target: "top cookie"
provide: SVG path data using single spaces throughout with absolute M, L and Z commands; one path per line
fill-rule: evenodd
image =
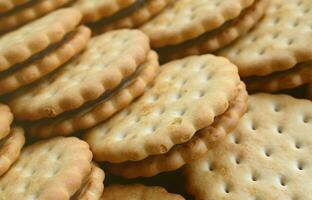
M 79 23 L 81 19 L 81 14 L 78 10 L 70 8 L 62 9 L 55 11 L 50 14 L 43 17 L 16 30 L 0 37 L 0 72 L 5 70 L 9 68 L 15 64 L 20 63 L 26 60 L 35 54 L 45 49 L 50 45 L 59 41 L 69 32 L 73 30 Z
M 210 150 L 206 156 L 199 160 L 194 162 L 186 167 L 187 187 L 190 193 L 194 195 L 197 200 L 216 199 L 223 199 L 240 200 L 244 199 L 263 200 L 269 200 L 278 199 L 283 200 L 290 199 L 294 200 L 305 199 L 311 199 L 312 195 L 312 187 L 310 183 L 312 176 L 312 160 L 311 156 L 312 150 L 312 101 L 300 100 L 284 95 L 278 95 L 258 94 L 249 97 L 249 112 L 242 118 L 237 128 L 226 139 L 211 145 Z
M 136 2 L 136 0 L 77 0 L 74 4 L 73 6 L 77 8 L 82 12 L 83 16 L 83 21 L 86 22 L 94 22 L 102 18 L 110 16 L 126 7 L 127 7 Z
M 312 1 L 308 0 L 294 0 L 290 1 L 280 0 L 272 0 L 271 5 L 262 21 L 257 26 L 254 30 L 239 39 L 237 42 L 222 51 L 218 54 L 227 57 L 239 66 L 239 72 L 241 76 L 266 75 L 276 71 L 286 70 L 294 66 L 298 63 L 312 59 L 312 50 L 308 44 L 312 42 L 312 32 L 310 20 L 306 20 L 312 18 Z
M 3 104 L 0 104 L 0 140 L 8 135 L 10 131 L 10 126 L 13 121 L 13 114 L 11 112 L 9 107 Z
M 59 137 L 52 139 L 38 142 L 23 149 L 18 160 L 14 164 L 4 175 L 0 177 L 0 199 L 29 200 L 35 199 L 38 200 L 61 200 L 69 199 L 80 187 L 82 185 L 83 179 L 87 178 L 91 170 L 91 165 L 92 155 L 87 144 L 77 138 L 72 137 L 70 138 Z
M 7 11 L 11 10 L 20 5 L 30 2 L 32 0 L 0 0 L 0 14 L 3 13 L 7 12 Z
M 153 19 L 145 24 L 140 28 L 150 37 L 152 46 L 155 47 L 159 47 L 177 44 L 187 40 L 192 39 L 204 33 L 215 29 L 219 27 L 227 21 L 239 16 L 243 9 L 251 5 L 255 0 L 178 0 L 168 7 L 161 13 Z
M 118 86 L 123 80 L 134 72 L 138 66 L 145 60 L 150 48 L 148 38 L 141 32 L 137 30 L 125 30 L 112 31 L 98 36 L 91 39 L 86 48 L 79 56 L 72 60 L 55 73 L 30 88 L 20 91 L 8 101 L 16 118 L 22 120 L 36 120 L 49 117 L 53 117 L 63 112 L 77 108 L 86 102 L 97 98 L 105 92 Z
M 164 188 L 160 187 L 150 186 L 146 186 L 139 184 L 135 184 L 131 185 L 112 185 L 106 188 L 105 189 L 103 195 L 101 199 L 104 200 L 124 200 L 128 199 L 143 200 L 183 200 L 185 199 L 181 196 L 176 194 L 168 193 Z
M 94 154 L 96 160 L 117 163 L 131 160 L 135 161 L 143 159 L 150 155 L 157 154 L 162 154 L 168 151 L 173 145 L 186 142 L 191 139 L 196 131 L 208 126 L 214 121 L 214 117 L 223 113 L 228 107 L 229 103 L 237 94 L 237 87 L 240 82 L 236 66 L 232 64 L 226 59 L 210 55 L 190 57 L 168 63 L 162 66 L 160 73 L 156 78 L 152 87 L 140 98 L 122 111 L 115 115 L 107 121 L 87 132 L 84 137 L 89 144 Z

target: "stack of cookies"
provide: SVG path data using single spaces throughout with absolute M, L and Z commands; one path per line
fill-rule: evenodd
M 0 103 L 0 176 L 4 174 L 13 164 L 18 158 L 20 154 L 21 150 L 24 145 L 25 142 L 24 131 L 21 127 L 11 127 L 11 124 L 13 120 L 13 115 L 10 110 L 10 108 L 6 105 Z
M 132 28 L 140 26 L 148 21 L 163 10 L 167 6 L 174 0 L 117 0 L 77 0 L 73 5 L 73 7 L 78 8 L 82 12 L 83 16 L 83 22 L 88 24 L 98 32 L 103 32 L 114 29 L 127 28 Z
M 308 44 L 312 41 L 312 34 L 311 23 L 308 19 L 312 19 L 312 2 L 309 0 L 291 1 L 286 3 L 284 0 L 273 0 L 267 13 L 263 19 L 254 30 L 240 38 L 237 42 L 221 51 L 217 54 L 227 57 L 239 67 L 239 72 L 241 76 L 245 77 L 244 81 L 246 82 L 248 90 L 255 92 L 259 91 L 272 92 L 299 87 L 312 81 L 312 50 Z
M 160 55 L 161 61 L 166 61 L 187 56 L 213 52 L 227 45 L 232 42 L 240 36 L 249 31 L 261 18 L 264 14 L 269 4 L 270 0 L 177 0 L 157 16 L 142 26 L 141 30 L 147 34 L 150 38 L 152 47 L 156 48 Z
M 12 32 L 6 34 L 0 37 L 0 96 L 13 92 L 36 81 L 46 75 L 52 72 L 56 69 L 60 67 L 74 56 L 78 54 L 86 46 L 91 34 L 89 28 L 82 26 L 78 26 L 81 19 L 81 14 L 78 10 L 67 8 L 69 9 L 61 9 L 47 15 Z
M 34 85 L 20 90 L 15 93 L 8 98 L 8 102 L 17 120 L 23 121 L 30 135 L 43 138 L 59 135 L 69 135 L 80 130 L 89 128 L 107 119 L 117 112 L 131 103 L 134 99 L 143 94 L 145 90 L 152 82 L 158 72 L 158 57 L 156 53 L 150 50 L 149 41 L 145 34 L 137 30 L 133 30 L 123 29 L 124 30 L 112 31 L 92 38 L 83 52 L 78 56 L 67 63 L 54 73 L 42 79 Z
M 52 139 L 35 143 L 23 149 L 20 156 L 14 165 L 0 179 L 1 199 L 10 199 L 14 200 L 29 199 L 70 199 L 74 200 L 85 199 L 100 199 L 103 192 L 104 187 L 103 183 L 104 179 L 104 172 L 93 163 L 91 162 L 92 158 L 92 154 L 87 144 L 83 141 L 73 137 L 63 138 L 65 137 L 57 137 Z
M 132 178 L 140 176 L 152 176 L 164 171 L 171 171 L 179 168 L 185 164 L 204 155 L 208 150 L 207 145 L 211 142 L 222 138 L 235 127 L 241 117 L 245 112 L 247 105 L 247 94 L 245 88 L 238 75 L 237 67 L 224 58 L 208 55 L 203 56 L 197 56 L 171 62 L 162 66 L 159 74 L 155 80 L 153 86 L 136 101 L 122 111 L 118 113 L 111 118 L 86 132 L 83 137 L 89 144 L 95 160 L 100 162 L 107 161 L 109 171 L 128 178 Z
M 39 18 L 61 7 L 63 7 L 73 1 L 71 0 L 42 0 L 38 1 L 26 0 L 0 0 L 0 34 L 13 30 L 19 27 Z

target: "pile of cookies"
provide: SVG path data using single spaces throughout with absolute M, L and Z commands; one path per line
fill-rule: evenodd
M 0 200 L 55 200 L 133 200 L 170 200 L 251 199 L 255 200 L 270 199 L 312 200 L 312 188 L 310 182 L 312 171 L 312 101 L 312 51 L 309 46 L 312 36 L 312 0 L 91 0 L 0 0 Z M 178 186 L 177 181 L 184 183 L 184 188 L 167 188 L 165 183 Z M 175 178 L 161 179 L 163 174 L 174 174 Z M 154 183 L 155 177 L 161 180 Z

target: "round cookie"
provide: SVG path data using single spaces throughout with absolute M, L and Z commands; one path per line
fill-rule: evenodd
M 154 51 L 150 51 L 146 61 L 139 66 L 136 72 L 119 86 L 117 89 L 111 91 L 99 99 L 91 105 L 88 105 L 82 108 L 50 120 L 36 122 L 33 124 L 29 124 L 28 133 L 31 136 L 43 138 L 59 135 L 70 135 L 77 131 L 90 128 L 104 121 L 134 101 L 138 97 L 144 93 L 146 89 L 153 81 L 158 73 L 159 69 L 158 56 Z
M 162 66 L 159 74 L 155 80 L 154 85 L 132 104 L 103 123 L 88 131 L 84 134 L 84 138 L 90 145 L 96 161 L 108 161 L 114 163 L 118 163 L 128 161 L 138 161 L 155 154 L 163 154 L 176 144 L 184 143 L 190 140 L 197 130 L 201 129 L 210 125 L 214 121 L 214 117 L 224 113 L 228 107 L 230 102 L 237 94 L 237 87 L 240 82 L 236 66 L 232 64 L 226 59 L 209 55 L 191 57 L 171 62 Z
M 74 7 L 80 10 L 83 15 L 83 22 L 86 23 L 95 22 L 103 18 L 108 17 L 129 6 L 135 3 L 137 1 L 135 0 L 76 0 L 73 6 Z
M 37 80 L 53 71 L 61 66 L 74 56 L 84 49 L 90 39 L 91 33 L 90 29 L 85 26 L 80 26 L 63 41 L 59 44 L 52 50 L 48 49 L 46 54 L 41 57 L 40 56 L 35 59 L 35 61 L 25 65 L 23 64 L 14 70 L 8 70 L 0 75 L 0 95 L 2 95 L 16 90 Z
M 24 130 L 22 128 L 18 127 L 13 127 L 11 130 L 10 134 L 6 137 L 0 140 L 0 176 L 4 174 L 12 165 L 18 158 L 23 147 L 25 142 Z M 1 195 L 1 190 L 0 193 Z
M 226 22 L 239 16 L 243 9 L 251 5 L 255 0 L 180 0 L 174 2 L 158 15 L 140 28 L 144 32 L 150 37 L 152 46 L 157 48 L 169 45 L 177 44 L 187 40 L 193 39 L 206 32 L 216 29 Z
M 227 22 L 217 29 L 206 33 L 196 38 L 183 42 L 180 44 L 170 46 L 166 46 L 157 50 L 159 52 L 161 61 L 164 62 L 192 55 L 196 55 L 205 54 L 209 53 L 214 52 L 228 45 L 234 41 L 241 36 L 245 34 L 257 24 L 261 19 L 265 13 L 270 3 L 270 0 L 258 0 L 247 8 L 245 8 L 241 14 L 237 17 L 231 21 Z
M 63 6 L 71 1 L 72 0 L 39 0 L 41 1 L 31 2 L 29 4 L 24 4 L 22 8 L 19 8 L 15 10 L 12 10 L 11 12 L 0 17 L 0 33 L 3 32 L 7 32 L 17 28 L 25 24 L 43 16 L 48 13 L 54 10 Z
M 59 42 L 67 33 L 71 31 L 77 26 L 81 19 L 81 13 L 77 10 L 70 8 L 58 10 L 37 20 L 22 27 L 12 32 L 8 33 L 4 35 L 0 38 L 0 71 L 3 71 L 11 67 L 15 64 L 20 63 L 25 61 L 32 56 L 47 48 L 50 45 Z
M 192 161 L 201 158 L 209 150 L 211 143 L 215 142 L 223 138 L 236 127 L 240 119 L 245 113 L 247 109 L 247 103 L 248 95 L 243 82 L 239 87 L 239 91 L 237 97 L 231 101 L 228 110 L 224 113 L 216 117 L 212 125 L 197 132 L 190 141 L 173 147 L 170 151 L 164 154 L 151 156 L 143 160 L 134 162 L 128 162 L 117 164 L 111 164 L 107 163 L 108 171 L 126 178 L 135 178 L 141 176 L 147 177 L 154 176 L 162 172 L 175 170 Z
M 146 186 L 139 184 L 134 184 L 130 185 L 112 185 L 106 188 L 105 189 L 103 194 L 101 200 L 126 200 L 130 199 L 143 200 L 174 200 L 186 200 L 181 196 L 176 194 L 168 193 L 164 188 L 155 186 Z
M 312 2 L 309 0 L 295 0 L 286 2 L 283 0 L 272 0 L 269 8 L 263 20 L 249 33 L 238 39 L 238 41 L 218 53 L 218 55 L 227 57 L 239 67 L 239 72 L 241 76 L 261 76 L 270 74 L 277 71 L 283 71 L 292 67 L 301 62 L 307 61 L 312 59 L 312 49 L 307 44 L 312 42 L 312 31 L 310 22 L 305 19 L 310 19 L 312 16 Z
M 24 148 L 21 153 L 19 158 L 6 174 L 0 177 L 0 185 L 1 197 L 5 199 L 36 199 L 41 200 L 68 199 L 81 187 L 83 179 L 90 173 L 92 155 L 87 144 L 77 138 L 72 137 L 70 138 L 59 137 L 52 139 L 38 142 Z
M 83 184 L 81 188 L 76 193 L 72 198 L 71 196 L 71 200 L 99 200 L 101 197 L 103 193 L 104 189 L 104 183 L 105 175 L 104 171 L 100 168 L 94 163 L 92 163 L 92 167 L 91 172 L 89 176 Z
M 274 92 L 282 90 L 290 89 L 295 88 L 308 83 L 312 82 L 312 62 L 305 62 L 303 63 L 297 64 L 296 66 L 288 70 L 273 73 L 266 76 L 259 76 L 247 78 L 244 81 L 246 82 L 248 90 L 253 92 L 257 91 L 270 92 Z
M 0 103 L 0 140 L 8 135 L 10 131 L 10 126 L 13 121 L 13 115 L 9 107 L 6 105 Z
M 72 110 L 79 107 L 89 101 L 96 99 L 105 92 L 115 88 L 126 78 L 132 74 L 141 63 L 145 60 L 147 55 L 150 50 L 148 39 L 143 33 L 137 30 L 125 30 L 112 31 L 92 38 L 89 42 L 85 50 L 77 57 L 73 59 L 54 74 L 43 79 L 34 86 L 21 91 L 10 98 L 8 102 L 16 118 L 20 120 L 35 120 L 54 117 L 66 111 Z
M 202 158 L 186 166 L 185 170 L 186 182 L 186 187 L 190 194 L 194 196 L 196 200 L 217 199 L 229 199 L 233 200 L 250 199 L 309 199 L 312 195 L 311 184 L 307 184 L 312 176 L 311 160 L 312 146 L 312 139 L 311 135 L 312 127 L 312 101 L 296 99 L 290 96 L 282 95 L 256 94 L 249 97 L 249 108 L 247 114 L 241 119 L 237 128 L 228 136 L 226 140 L 221 140 L 216 144 L 210 146 L 211 150 Z

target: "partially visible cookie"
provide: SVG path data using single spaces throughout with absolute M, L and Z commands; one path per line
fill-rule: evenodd
M 160 154 L 164 154 L 176 144 L 184 143 L 190 140 L 197 130 L 207 127 L 213 122 L 215 117 L 225 112 L 228 107 L 231 100 L 237 95 L 238 87 L 240 80 L 236 66 L 224 58 L 211 55 L 205 55 L 203 56 L 195 56 L 171 62 L 162 66 L 159 74 L 155 80 L 153 86 L 138 99 L 122 111 L 118 113 L 111 118 L 86 132 L 84 139 L 89 143 L 94 155 L 95 160 L 116 163 L 141 160 L 151 155 Z
M 102 196 L 101 200 L 127 200 L 131 199 L 140 200 L 183 200 L 185 199 L 181 196 L 177 194 L 168 193 L 164 188 L 156 186 L 146 186 L 139 184 L 133 184 L 131 185 L 113 185 L 106 187 Z
M 246 34 L 250 29 L 257 25 L 265 13 L 270 3 L 270 0 L 257 0 L 250 6 L 244 9 L 240 15 L 234 19 L 229 21 L 225 23 L 220 27 L 215 30 L 204 33 L 198 37 L 181 43 L 176 45 L 172 45 L 157 49 L 158 53 L 159 51 L 161 61 L 164 62 L 192 55 L 197 55 L 210 53 L 218 50 L 228 45 L 234 41 L 242 35 Z
M 191 140 L 185 143 L 175 146 L 166 153 L 161 155 L 157 155 L 151 156 L 143 160 L 134 162 L 128 162 L 117 164 L 111 164 L 107 163 L 108 171 L 126 178 L 135 178 L 141 176 L 148 177 L 156 175 L 162 172 L 175 170 L 192 161 L 198 159 L 207 153 L 210 149 L 211 144 L 223 138 L 236 127 L 240 119 L 245 113 L 247 109 L 247 102 L 248 96 L 243 82 L 239 87 L 238 95 L 230 103 L 230 105 L 226 112 L 216 117 L 212 125 L 199 131 L 193 136 Z
M 126 28 L 132 28 L 137 27 L 145 23 L 149 20 L 151 19 L 163 10 L 166 6 L 170 4 L 174 0 L 140 0 L 144 3 L 141 3 L 142 5 L 137 6 L 133 8 L 127 8 L 130 10 L 123 10 L 116 14 L 107 18 L 106 17 L 104 22 L 100 20 L 99 23 L 95 28 L 96 28 L 98 32 L 104 32 L 115 29 Z
M 32 0 L 0 0 L 0 14 L 2 14 L 7 12 L 17 7 L 18 6 L 22 5 L 31 1 Z
M 18 200 L 27 199 L 50 200 L 61 199 L 68 199 L 81 187 L 83 180 L 87 177 L 90 172 L 91 168 L 92 153 L 91 153 L 87 144 L 77 138 L 71 137 L 69 138 L 60 137 L 52 139 L 38 142 L 24 148 L 21 153 L 19 158 L 11 168 L 4 175 L 0 177 L 0 185 L 1 197 L 5 199 L 14 199 Z
M 37 56 L 34 61 L 26 64 L 22 63 L 21 66 L 17 66 L 12 70 L 8 70 L 0 74 L 0 95 L 15 91 L 16 90 L 37 80 L 53 71 L 61 66 L 74 56 L 84 49 L 90 39 L 91 33 L 90 29 L 85 26 L 80 26 L 61 41 L 60 44 L 55 44 L 55 47 L 50 47 L 42 52 L 42 57 Z
M 277 71 L 283 71 L 292 67 L 301 62 L 312 60 L 312 50 L 307 44 L 312 43 L 312 33 L 311 24 L 308 19 L 312 18 L 312 1 L 308 0 L 296 0 L 284 2 L 286 0 L 272 0 L 269 8 L 264 18 L 250 33 L 246 34 L 240 38 L 234 44 L 227 47 L 220 51 L 218 55 L 227 57 L 238 66 L 240 75 L 245 77 L 248 76 L 261 76 L 270 74 Z
M 187 40 L 193 39 L 206 32 L 216 29 L 226 22 L 239 16 L 243 9 L 251 5 L 255 0 L 178 0 L 170 5 L 162 12 L 140 28 L 144 32 L 150 37 L 152 46 L 157 48 L 169 45 L 177 44 Z
M 10 109 L 7 105 L 1 104 L 0 105 L 0 140 L 8 135 L 10 131 L 10 126 L 13 121 L 13 115 Z
M 42 16 L 52 11 L 65 5 L 71 1 L 72 0 L 42 0 L 38 1 L 35 1 L 28 4 L 23 5 L 23 7 L 15 10 L 9 11 L 11 12 L 0 17 L 0 33 L 3 32 L 7 32 L 17 28 Z
M 77 26 L 81 19 L 81 13 L 77 10 L 70 8 L 58 10 L 37 20 L 22 27 L 12 32 L 6 34 L 0 37 L 0 71 L 3 71 L 9 68 L 18 63 L 23 62 L 32 56 L 47 48 L 50 45 L 59 42 L 67 33 L 71 31 Z
M 20 127 L 13 127 L 10 132 L 9 135 L 4 138 L 0 140 L 0 176 L 4 174 L 13 164 L 19 157 L 20 153 L 25 142 L 24 130 Z M 2 194 L 1 191 L 0 194 Z
M 94 22 L 102 18 L 110 16 L 119 11 L 135 3 L 137 1 L 135 0 L 76 0 L 76 1 L 73 6 L 81 11 L 83 16 L 83 22 L 87 23 L 90 22 Z
M 305 62 L 297 65 L 289 70 L 277 72 L 270 74 L 266 76 L 259 76 L 249 77 L 244 80 L 246 82 L 248 90 L 254 92 L 260 91 L 265 92 L 274 92 L 282 90 L 290 89 L 295 88 L 308 83 L 312 82 L 312 62 Z
M 141 63 L 145 60 L 150 49 L 148 39 L 145 34 L 137 30 L 132 30 L 125 29 L 121 30 L 113 31 L 92 38 L 89 42 L 85 50 L 78 56 L 73 59 L 54 74 L 43 79 L 38 83 L 32 87 L 20 91 L 8 100 L 8 102 L 16 118 L 20 120 L 35 120 L 54 117 L 66 111 L 72 110 L 79 107 L 89 101 L 96 99 L 105 92 L 115 88 L 125 79 L 132 74 Z
M 312 177 L 312 160 L 311 156 L 312 150 L 312 102 L 307 100 L 301 100 L 285 95 L 256 94 L 249 97 L 249 108 L 247 114 L 241 119 L 237 128 L 228 136 L 226 140 L 222 140 L 210 146 L 210 151 L 202 158 L 186 166 L 185 170 L 186 182 L 186 187 L 190 194 L 194 196 L 196 200 L 219 199 L 229 199 L 233 200 L 252 199 L 262 200 L 283 199 L 311 199 L 312 195 L 312 186 L 309 184 Z
M 104 121 L 131 103 L 138 97 L 144 93 L 145 91 L 151 84 L 157 75 L 159 70 L 158 55 L 152 50 L 148 55 L 147 60 L 139 66 L 135 73 L 121 84 L 115 89 L 107 93 L 91 104 L 78 109 L 70 113 L 66 113 L 55 118 L 45 120 L 27 124 L 29 128 L 27 133 L 31 136 L 43 138 L 59 135 L 70 135 L 77 131 L 90 128 Z
M 75 195 L 70 198 L 72 200 L 99 200 L 101 197 L 103 193 L 104 189 L 104 184 L 105 174 L 103 170 L 96 165 L 98 164 L 92 163 L 92 168 L 90 174 L 87 179 L 86 179 L 82 185 L 82 187 L 77 191 Z

